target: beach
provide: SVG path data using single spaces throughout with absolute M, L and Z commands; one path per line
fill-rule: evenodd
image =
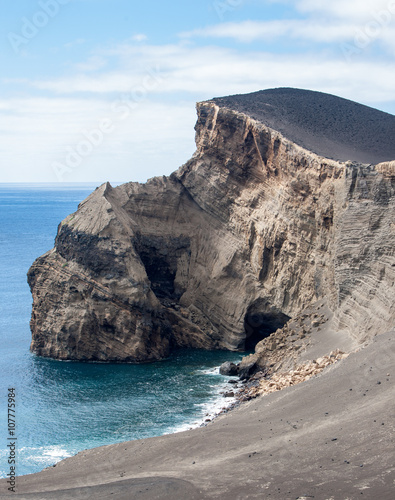
M 394 410 L 395 390 L 394 383 L 395 335 L 392 331 L 376 337 L 372 343 L 329 367 L 318 376 L 298 385 L 251 400 L 205 426 L 193 430 L 160 437 L 117 444 L 82 452 L 40 473 L 17 478 L 17 492 L 11 496 L 21 499 L 83 499 L 87 498 L 124 500 L 132 498 L 142 500 L 165 499 L 253 499 L 356 498 L 388 500 L 393 497 L 395 476 L 393 460 L 394 440 Z M 5 498 L 5 480 L 1 480 L 1 498 Z

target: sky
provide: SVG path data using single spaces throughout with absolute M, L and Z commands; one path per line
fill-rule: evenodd
M 0 21 L 0 182 L 143 182 L 150 177 L 169 174 L 187 161 L 195 151 L 194 128 L 196 120 L 195 102 L 227 95 L 252 92 L 273 87 L 295 87 L 331 93 L 395 114 L 395 0 L 174 0 L 170 2 L 159 0 L 24 0 L 8 2 L 2 1 Z

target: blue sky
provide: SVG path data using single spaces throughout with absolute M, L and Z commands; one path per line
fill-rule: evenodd
M 395 110 L 395 0 L 198 0 L 165 2 L 154 0 L 140 2 L 120 0 L 19 0 L 15 2 L 3 2 L 0 24 L 0 182 L 110 182 L 143 181 L 155 175 L 168 174 L 187 161 L 194 151 L 195 102 L 218 96 L 250 92 L 267 88 L 289 86 L 327 92 L 358 101 L 394 114 Z

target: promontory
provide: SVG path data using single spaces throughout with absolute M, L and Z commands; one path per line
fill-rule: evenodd
M 59 227 L 54 248 L 34 262 L 27 276 L 33 296 L 31 350 L 38 355 L 63 360 L 133 362 L 161 360 L 178 347 L 239 350 L 249 349 L 310 309 L 310 316 L 319 315 L 314 306 L 326 308 L 327 330 L 361 344 L 395 324 L 395 202 L 395 117 L 352 101 L 318 92 L 280 87 L 251 94 L 218 98 L 197 104 L 196 151 L 192 158 L 170 176 L 156 177 L 143 184 L 131 182 L 114 188 L 107 182 L 98 188 Z

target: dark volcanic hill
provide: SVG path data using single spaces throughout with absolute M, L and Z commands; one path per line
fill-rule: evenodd
M 372 164 L 395 159 L 395 116 L 343 98 L 320 92 L 290 88 L 275 88 L 242 95 L 237 95 L 212 99 L 216 104 L 248 115 L 255 119 L 280 132 L 288 139 L 321 156 L 342 161 L 348 160 Z

